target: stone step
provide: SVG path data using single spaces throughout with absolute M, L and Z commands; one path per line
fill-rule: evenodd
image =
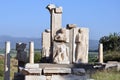
M 43 73 L 46 74 L 56 74 L 54 73 L 61 74 L 65 74 L 72 73 L 71 68 L 63 68 L 59 67 L 58 69 L 58 67 L 54 67 L 50 68 L 49 67 L 45 67 L 43 70 Z
M 90 69 L 90 70 L 95 68 L 93 66 L 95 65 L 91 64 L 81 64 L 83 63 L 79 64 L 59 64 L 45 63 L 33 64 L 27 63 L 29 64 L 26 64 L 25 68 L 40 68 L 44 69 L 46 67 L 51 67 L 49 68 L 55 67 L 68 68 L 84 68 L 85 70 Z

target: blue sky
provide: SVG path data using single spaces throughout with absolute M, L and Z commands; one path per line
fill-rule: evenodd
M 0 35 L 8 35 L 18 37 L 35 37 L 39 38 L 41 37 L 41 33 L 46 29 L 50 27 L 50 15 L 47 9 L 45 9 L 46 6 L 51 3 L 56 5 L 57 6 L 61 6 L 63 7 L 63 11 L 62 26 L 65 27 L 67 23 L 68 24 L 77 24 L 77 26 L 82 27 L 86 27 L 90 29 L 90 39 L 100 40 L 99 39 L 99 38 L 105 35 L 109 35 L 109 33 L 118 32 L 120 32 L 120 0 L 0 0 Z

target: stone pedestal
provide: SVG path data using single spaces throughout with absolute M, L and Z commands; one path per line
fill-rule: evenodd
M 103 44 L 101 42 L 99 45 L 99 56 L 98 54 L 99 58 L 99 62 L 102 63 L 103 63 Z
M 6 42 L 5 43 L 5 50 L 4 63 L 4 80 L 10 80 L 10 42 L 8 41 Z
M 34 42 L 30 41 L 32 42 L 29 42 L 29 63 L 34 63 Z

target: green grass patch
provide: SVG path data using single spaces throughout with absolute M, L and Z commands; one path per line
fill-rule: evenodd
M 94 72 L 96 73 L 92 75 L 92 78 L 96 80 L 120 80 L 120 72 L 118 72 L 114 70 L 108 70 L 110 71 L 106 70 L 102 70 L 104 71 L 100 71 Z
M 89 63 L 93 63 L 98 61 L 98 52 L 89 52 L 88 56 L 89 58 L 88 57 L 89 60 L 88 61 Z

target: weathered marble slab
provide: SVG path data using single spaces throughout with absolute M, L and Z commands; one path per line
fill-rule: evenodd
M 87 77 L 85 76 L 80 76 L 69 74 L 71 75 L 52 75 L 52 76 L 51 80 L 87 80 Z
M 88 63 L 88 52 L 89 48 L 88 50 L 89 44 L 89 29 L 87 28 L 73 28 L 73 44 L 72 42 L 73 46 L 73 62 L 78 63 Z
M 71 73 L 71 68 L 64 68 L 56 67 L 52 67 L 48 68 L 50 67 L 45 67 L 43 71 L 43 73 L 46 73 L 44 74 L 49 73 L 57 73 L 62 74 L 60 73 L 66 74 L 67 73 Z
M 40 75 L 42 76 L 32 75 L 27 75 L 26 77 L 25 75 L 25 80 L 46 80 L 46 76 Z
M 77 25 L 75 24 L 67 24 L 66 28 L 69 29 L 76 28 Z
M 25 68 L 39 68 L 39 64 L 33 64 L 27 63 L 25 66 Z
M 49 30 L 44 30 L 46 31 L 42 33 L 42 45 L 43 49 L 45 47 L 50 47 L 50 32 L 47 31 Z
M 42 71 L 42 69 L 40 68 L 28 69 L 30 68 L 26 68 L 22 70 L 22 73 L 26 75 L 35 75 L 33 74 L 41 75 Z

